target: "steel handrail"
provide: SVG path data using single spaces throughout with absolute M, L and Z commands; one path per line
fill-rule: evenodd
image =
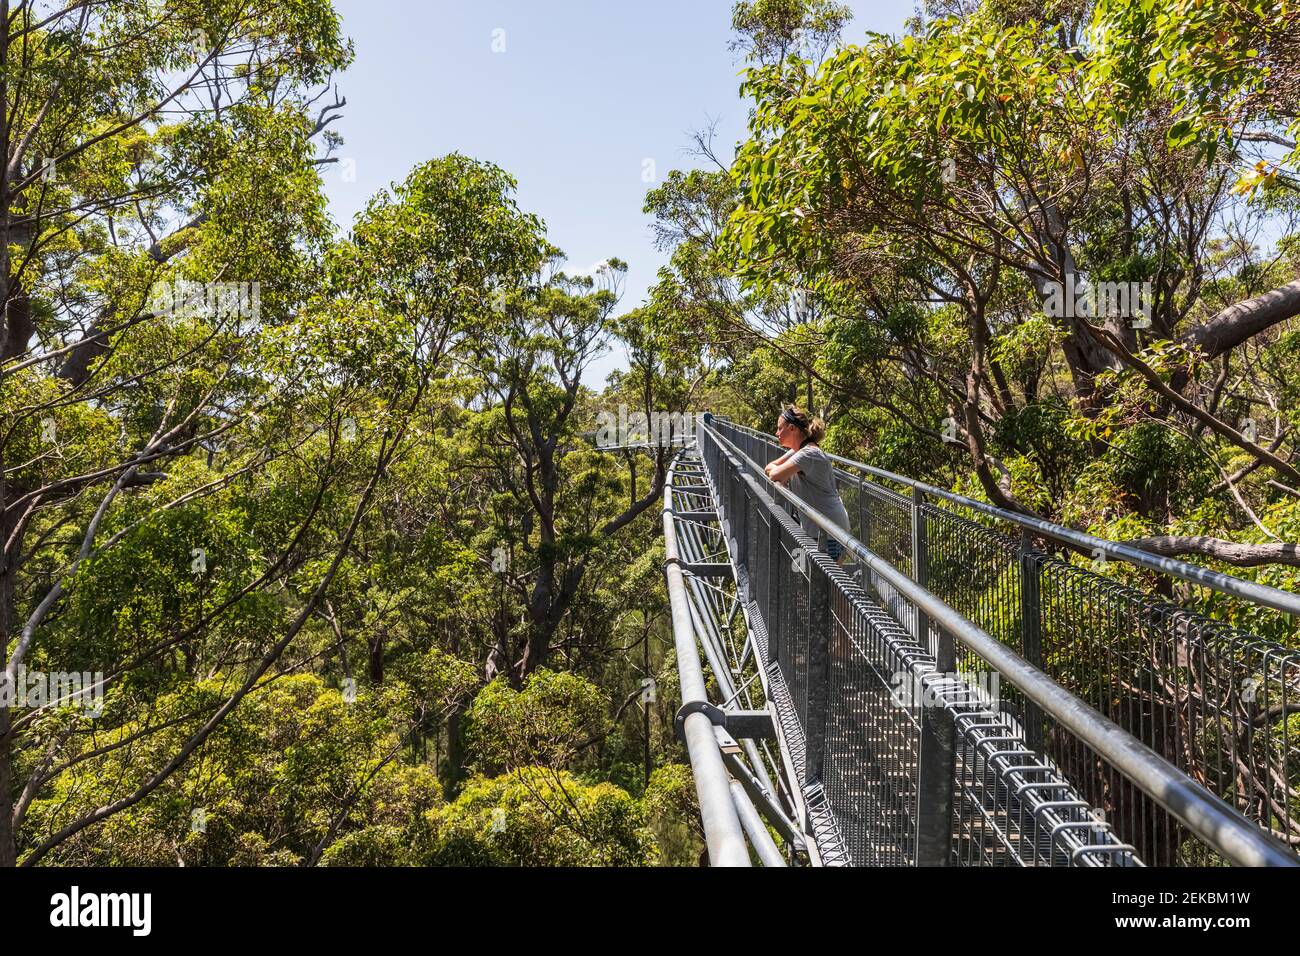
M 1044 537 L 1094 553 L 1100 552 L 1108 557 L 1165 574 L 1290 614 L 1300 616 L 1300 595 L 1215 571 L 1177 559 L 1157 555 L 1125 544 L 1104 539 L 1041 519 L 1000 508 L 920 481 L 841 456 L 825 452 L 833 462 L 860 470 L 874 477 L 885 479 L 1036 532 Z M 727 425 L 776 446 L 771 435 L 721 418 Z
M 1300 858 L 1288 847 L 1214 795 L 1145 744 L 1052 680 L 1049 676 L 885 561 L 846 531 L 810 507 L 787 488 L 768 479 L 763 467 L 709 423 L 703 424 L 705 431 L 733 453 L 733 457 L 755 472 L 796 509 L 898 591 L 933 622 L 1009 679 L 1027 698 L 1109 762 L 1140 789 L 1187 826 L 1190 831 L 1233 864 L 1251 866 L 1300 866 Z
M 730 780 L 722 758 L 713 724 L 706 713 L 696 710 L 687 714 L 683 723 L 683 733 L 690 760 L 710 862 L 715 866 L 751 866 L 751 861 Z M 673 515 L 673 479 L 677 465 L 675 458 L 670 466 L 664 493 L 663 523 L 665 552 L 664 569 L 671 612 L 671 618 L 683 707 L 709 703 L 685 586 Z

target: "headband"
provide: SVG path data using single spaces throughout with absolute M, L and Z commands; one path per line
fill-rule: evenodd
M 789 423 L 796 426 L 802 431 L 807 431 L 808 427 L 808 423 L 796 415 L 788 409 L 784 409 L 782 414 L 783 419 Z

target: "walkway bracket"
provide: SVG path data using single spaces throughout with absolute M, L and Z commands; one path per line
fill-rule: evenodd
M 733 567 L 728 563 L 702 563 L 688 564 L 682 563 L 683 571 L 700 577 L 710 577 L 733 578 Z
M 675 733 L 679 739 L 684 739 L 684 726 L 686 718 L 693 713 L 704 713 L 715 726 L 724 729 L 730 736 L 740 739 L 776 739 L 776 730 L 770 710 L 724 710 L 706 701 L 689 701 L 679 709 L 674 720 Z

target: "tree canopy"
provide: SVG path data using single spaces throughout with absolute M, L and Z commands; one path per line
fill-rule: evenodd
M 94 707 L 46 689 L 0 711 L 0 865 L 691 865 L 704 852 L 685 751 L 672 732 L 678 694 L 657 522 L 673 445 L 652 440 L 593 441 L 603 416 L 721 413 L 766 429 L 782 402 L 802 402 L 829 422 L 827 448 L 1015 510 L 1293 590 L 1300 585 L 1300 147 L 1300 15 L 1292 4 L 1250 0 L 956 0 L 934 3 L 899 36 L 849 37 L 849 10 L 826 0 L 756 0 L 733 5 L 731 51 L 743 58 L 748 127 L 734 154 L 705 129 L 693 137 L 697 162 L 650 188 L 643 207 L 667 260 L 644 302 L 625 302 L 628 265 L 614 251 L 591 275 L 573 272 L 505 169 L 459 152 L 427 159 L 371 199 L 351 224 L 330 221 L 321 172 L 338 161 L 348 105 L 336 81 L 354 51 L 329 0 L 4 4 L 0 33 L 0 664 L 11 687 L 53 674 L 87 674 Z M 1191 592 L 1168 595 L 1294 647 L 1294 624 Z M 612 347 L 627 360 L 603 383 L 592 367 Z

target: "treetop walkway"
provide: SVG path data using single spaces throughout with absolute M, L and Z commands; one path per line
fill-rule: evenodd
M 989 866 L 1300 865 L 1300 654 L 1069 561 L 1069 552 L 1084 554 L 1103 573 L 1109 561 L 1126 563 L 1260 607 L 1300 615 L 1299 596 L 1010 512 L 852 460 L 832 456 L 851 527 L 844 532 L 762 472 L 781 451 L 767 435 L 706 414 L 670 471 L 664 506 L 665 567 L 683 702 L 676 724 L 690 755 L 710 860 L 715 865 L 882 865 Z M 837 563 L 800 524 L 804 517 L 846 550 Z

